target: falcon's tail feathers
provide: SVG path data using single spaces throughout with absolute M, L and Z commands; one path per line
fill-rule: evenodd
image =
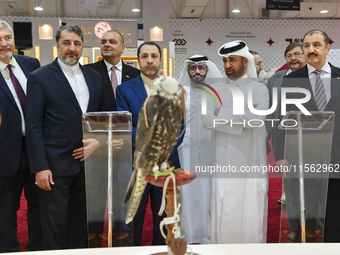
M 131 196 L 133 189 L 135 185 L 137 173 L 137 170 L 133 171 L 133 172 L 127 188 L 125 196 L 123 202 L 123 206 L 127 203 Z
M 130 223 L 133 219 L 139 207 L 140 202 L 144 192 L 145 188 L 147 185 L 147 181 L 145 180 L 145 176 L 143 176 L 142 171 L 141 172 L 138 168 L 137 174 L 135 178 L 135 183 L 134 183 L 130 201 L 126 215 L 126 219 L 125 220 L 126 224 Z M 136 168 L 135 171 L 137 170 Z

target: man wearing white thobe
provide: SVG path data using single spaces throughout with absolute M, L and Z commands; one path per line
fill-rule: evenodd
M 178 151 L 181 167 L 186 170 L 195 171 L 196 167 L 208 166 L 210 163 L 210 144 L 212 131 L 203 127 L 201 111 L 201 98 L 202 94 L 206 94 L 205 89 L 213 93 L 209 87 L 212 83 L 223 77 L 214 63 L 208 60 L 207 56 L 198 55 L 194 55 L 183 62 L 185 63 L 178 81 L 178 82 L 183 85 L 187 93 L 186 108 L 186 129 L 183 141 L 179 147 Z M 195 243 L 208 244 L 209 204 L 209 175 L 196 172 L 196 180 L 189 184 L 179 187 L 181 193 L 179 197 L 179 201 L 182 205 L 180 213 L 181 221 L 181 231 L 184 236 L 187 243 Z
M 252 88 L 252 106 L 257 110 L 266 110 L 269 106 L 269 95 L 267 87 L 262 83 L 256 81 L 257 75 L 253 55 L 249 53 L 246 43 L 242 41 L 233 41 L 220 47 L 218 54 L 223 57 L 225 73 L 228 77 L 227 84 L 234 86 L 243 92 L 244 98 L 244 115 L 233 115 L 233 98 L 230 90 L 222 87 L 217 90 L 221 98 L 222 106 L 219 110 L 211 100 L 207 102 L 207 115 L 203 115 L 203 125 L 213 131 L 211 143 L 211 166 L 224 168 L 226 172 L 211 175 L 210 210 L 210 219 L 209 238 L 210 243 L 266 243 L 267 213 L 267 196 L 268 184 L 267 175 L 260 172 L 251 172 L 249 170 L 266 166 L 265 124 L 261 125 L 266 119 L 266 115 L 257 115 L 251 112 L 248 107 L 248 89 Z M 228 124 L 220 125 L 214 125 L 214 119 L 228 120 Z M 228 167 L 236 172 L 227 171 Z

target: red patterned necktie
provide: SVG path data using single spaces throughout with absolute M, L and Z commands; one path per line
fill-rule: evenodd
M 8 64 L 7 67 L 9 71 L 11 80 L 16 92 L 19 99 L 24 116 L 25 116 L 25 104 L 26 96 L 24 91 L 18 80 L 14 74 L 12 70 L 12 65 L 10 64 Z
M 115 98 L 116 98 L 116 90 L 118 85 L 117 76 L 115 72 L 116 66 L 112 66 L 111 69 L 111 82 Z

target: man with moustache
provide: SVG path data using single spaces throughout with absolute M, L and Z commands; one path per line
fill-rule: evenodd
M 271 94 L 272 90 L 275 86 L 277 89 L 277 98 L 280 99 L 281 97 L 281 86 L 283 77 L 305 66 L 306 62 L 305 63 L 305 58 L 303 52 L 303 47 L 301 42 L 293 42 L 286 47 L 284 54 L 288 68 L 285 70 L 277 72 L 268 79 L 267 85 Z M 274 138 L 278 126 L 278 122 L 276 121 L 273 126 L 273 128 L 271 124 L 269 131 L 270 135 Z M 278 107 L 275 112 L 268 116 L 268 119 L 279 119 L 281 118 Z M 272 144 L 274 159 L 275 157 L 275 147 L 276 140 L 272 138 Z M 280 100 L 278 100 L 278 105 L 280 105 Z
M 100 146 L 99 142 L 94 139 L 88 139 L 83 141 L 85 145 L 83 148 L 82 113 L 108 110 L 101 75 L 90 68 L 81 66 L 78 61 L 81 56 L 83 47 L 83 35 L 81 29 L 76 25 L 66 25 L 59 28 L 56 34 L 56 39 L 59 57 L 51 63 L 31 73 L 28 79 L 28 86 L 26 108 L 27 121 L 26 122 L 27 140 L 31 172 L 35 174 L 35 180 L 38 187 L 38 196 L 42 227 L 42 249 L 48 249 L 83 248 L 87 247 L 87 227 L 85 190 L 84 159 Z
M 263 70 L 262 64 L 262 60 L 260 56 L 256 51 L 250 50 L 249 51 L 254 57 L 255 66 L 256 68 L 257 78 L 259 78 L 261 70 Z M 266 149 L 267 155 L 271 150 L 270 146 L 268 142 L 268 141 L 270 138 L 270 134 L 268 130 L 270 130 L 270 124 L 266 123 Z M 271 101 L 271 96 L 270 98 L 270 103 Z M 268 89 L 268 86 L 267 87 Z
M 154 82 L 158 77 L 161 61 L 161 49 L 155 42 L 145 42 L 139 46 L 137 53 L 141 74 L 137 77 L 118 86 L 117 91 L 117 111 L 128 111 L 132 113 L 132 124 L 133 128 L 132 133 L 132 149 L 135 149 L 136 130 L 138 121 L 138 117 L 143 104 L 148 95 L 156 90 L 157 88 L 154 84 Z M 157 187 L 150 184 L 147 184 L 133 223 L 134 241 L 134 245 L 140 245 L 145 215 L 145 211 L 148 203 L 148 197 L 150 194 L 150 199 L 153 218 L 153 245 L 165 244 L 164 239 L 160 232 L 159 225 L 162 220 L 165 216 L 164 212 L 162 216 L 158 216 L 158 213 L 161 203 L 163 188 Z M 179 167 L 179 163 L 177 151 L 178 144 L 174 149 L 169 159 L 173 163 L 176 168 Z
M 202 116 L 204 127 L 212 130 L 211 149 L 211 166 L 223 168 L 227 171 L 219 171 L 212 175 L 210 198 L 210 224 L 209 237 L 211 243 L 266 243 L 267 217 L 267 198 L 268 184 L 267 175 L 254 171 L 244 171 L 244 169 L 265 166 L 266 162 L 265 126 L 251 126 L 247 124 L 249 120 L 260 120 L 265 121 L 265 116 L 253 114 L 246 106 L 243 115 L 233 115 L 233 96 L 228 88 L 223 88 L 224 84 L 216 87 L 222 102 L 222 107 L 216 107 L 212 99 L 207 102 L 207 114 Z M 257 81 L 257 77 L 254 59 L 245 42 L 241 41 L 233 41 L 220 46 L 218 53 L 223 59 L 225 72 L 228 77 L 226 83 L 230 86 L 236 87 L 243 92 L 245 102 L 248 102 L 248 89 L 252 88 L 252 106 L 258 110 L 267 110 L 269 105 L 269 93 L 266 85 Z M 228 120 L 228 124 L 215 124 L 216 119 Z M 228 170 L 228 166 L 236 170 L 234 172 Z
M 277 72 L 268 79 L 267 85 L 269 89 L 270 93 L 272 93 L 272 90 L 275 86 L 277 89 L 278 107 L 281 102 L 281 86 L 283 77 L 305 66 L 305 58 L 303 54 L 303 46 L 301 42 L 293 42 L 286 47 L 284 54 L 288 68 L 284 70 Z M 291 192 L 293 183 L 289 177 L 284 180 L 285 192 L 281 198 L 278 203 L 285 206 L 288 214 L 289 220 L 289 225 L 291 229 L 289 234 L 288 239 L 292 241 L 297 241 L 297 233 L 299 222 L 294 215 L 291 217 L 292 214 L 296 214 L 295 211 L 300 209 L 299 203 L 294 202 L 296 195 Z M 267 125 L 268 131 L 272 137 L 272 145 L 274 158 L 275 158 L 276 136 L 276 132 L 278 127 L 278 123 L 277 121 L 272 124 L 269 120 Z M 279 106 L 275 111 L 266 118 L 268 119 L 280 119 Z
M 186 130 L 181 144 L 178 148 L 178 153 L 180 161 L 181 167 L 186 170 L 195 171 L 196 167 L 208 166 L 210 162 L 210 152 L 211 130 L 207 129 L 203 127 L 201 111 L 201 103 L 202 95 L 207 93 L 203 90 L 208 90 L 212 92 L 209 86 L 213 86 L 222 76 L 216 65 L 205 56 L 201 55 L 194 55 L 185 60 L 183 69 L 179 78 L 178 82 L 183 85 L 187 93 L 186 108 Z M 196 179 L 191 185 L 184 185 L 179 187 L 181 194 L 179 197 L 179 201 L 183 206 L 180 211 L 181 225 L 181 231 L 185 239 L 186 243 L 199 243 L 204 244 L 208 243 L 209 204 L 209 194 L 210 190 L 209 179 L 209 175 L 196 172 Z
M 137 69 L 126 64 L 121 60 L 121 56 L 125 51 L 124 37 L 119 31 L 111 30 L 104 33 L 101 40 L 101 54 L 103 59 L 95 63 L 86 65 L 87 66 L 94 69 L 101 74 L 103 79 L 104 85 L 107 95 L 109 105 L 111 110 L 116 110 L 116 88 L 121 84 L 127 81 L 136 77 L 140 74 L 140 70 Z
M 282 88 L 288 87 L 301 87 L 310 91 L 312 97 L 308 102 L 302 105 L 309 111 L 334 111 L 335 113 L 330 162 L 333 166 L 340 163 L 340 102 L 340 83 L 339 79 L 340 75 L 340 69 L 327 62 L 326 58 L 331 48 L 329 36 L 324 32 L 319 30 L 310 30 L 304 35 L 303 42 L 303 50 L 307 65 L 291 73 L 283 78 Z M 324 242 L 340 242 L 340 222 L 338 218 L 340 214 L 340 184 L 339 173 L 333 172 L 329 173 L 327 196 L 324 237 Z M 307 181 L 311 182 L 309 190 L 305 190 L 307 211 L 306 228 L 307 241 L 315 242 L 315 220 L 318 216 L 319 210 L 318 211 L 322 182 L 326 180 L 311 178 Z M 276 131 L 276 165 L 284 165 L 288 163 L 284 159 L 284 150 L 285 132 L 281 131 Z M 300 98 L 300 95 L 296 93 L 288 93 L 287 98 L 291 99 Z M 294 105 L 287 105 L 287 112 L 291 110 L 300 110 Z M 314 207 L 308 208 L 308 204 Z M 317 151 L 318 147 L 314 147 Z
M 258 79 L 261 71 L 262 70 L 263 70 L 262 64 L 262 60 L 260 56 L 256 51 L 250 50 L 249 52 L 254 56 L 254 59 L 256 70 L 257 75 Z
M 29 240 L 26 246 L 27 250 L 41 250 L 41 230 L 38 206 L 37 189 L 34 184 L 35 180 L 34 175 L 30 173 L 26 144 L 25 117 L 25 106 L 27 86 L 26 85 L 28 75 L 41 66 L 37 59 L 25 56 L 14 55 L 15 49 L 14 35 L 12 29 L 7 22 L 0 20 L 0 128 L 0 227 L 0 253 L 13 252 L 18 252 L 20 249 L 20 244 L 17 238 L 17 212 L 20 206 L 20 200 L 23 188 L 28 205 L 27 208 L 27 217 Z

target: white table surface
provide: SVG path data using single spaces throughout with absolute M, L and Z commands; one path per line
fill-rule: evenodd
M 340 255 L 340 244 L 330 243 L 322 243 L 298 244 L 230 244 L 208 245 L 189 245 L 193 250 L 193 252 L 204 255 L 279 255 L 291 255 L 295 254 L 308 255 Z M 96 254 L 105 255 L 147 255 L 160 252 L 165 252 L 168 248 L 165 246 L 142 246 L 138 247 L 103 248 L 101 248 L 66 250 L 42 251 L 38 252 L 12 253 L 6 253 L 9 255 L 29 254 L 30 255 L 61 255 L 59 254 L 68 255 L 98 255 Z

